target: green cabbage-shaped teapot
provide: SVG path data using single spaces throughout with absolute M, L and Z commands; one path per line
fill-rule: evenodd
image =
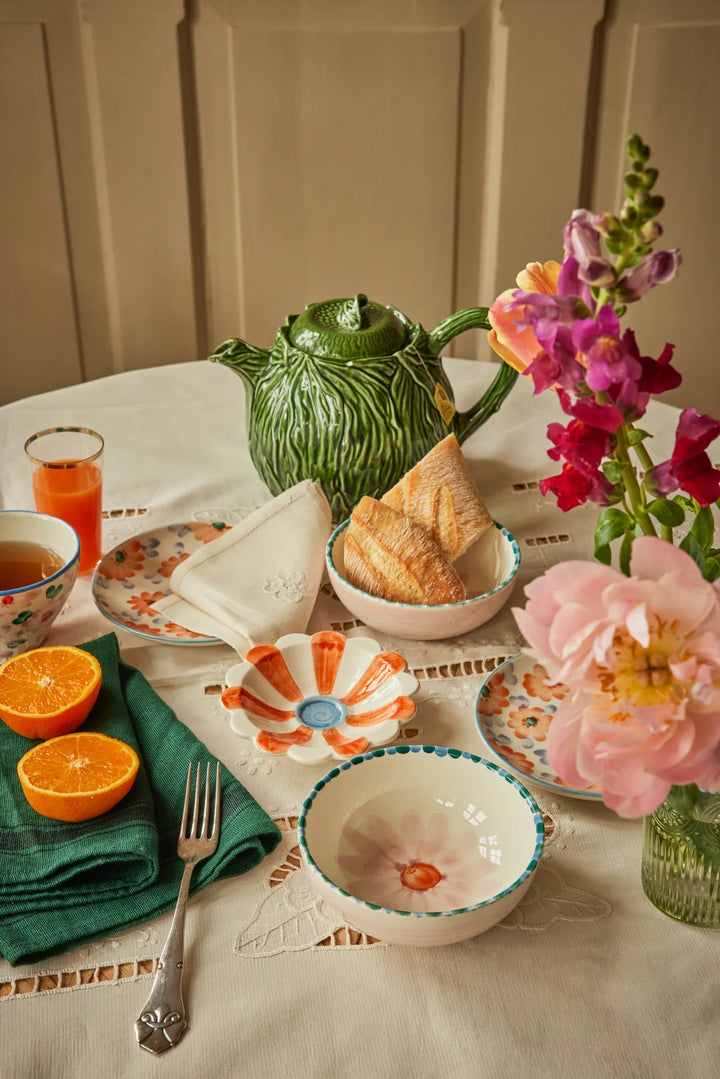
M 503 362 L 486 393 L 467 412 L 457 412 L 439 354 L 453 337 L 471 328 L 490 329 L 485 308 L 470 308 L 451 315 L 429 333 L 392 306 L 383 306 L 362 295 L 309 304 L 301 315 L 289 315 L 270 350 L 259 349 L 239 339 L 226 340 L 208 359 L 229 365 L 241 376 L 248 390 L 247 424 L 250 455 L 260 477 L 274 495 L 307 478 L 318 480 L 327 495 L 335 522 L 346 518 L 363 495 L 381 496 L 440 440 L 453 432 L 461 443 L 498 409 L 517 379 L 517 372 Z

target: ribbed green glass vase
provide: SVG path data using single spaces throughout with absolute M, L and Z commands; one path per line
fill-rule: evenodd
M 642 885 L 647 896 L 655 906 L 668 915 L 686 923 L 705 927 L 720 926 L 720 794 L 701 791 L 693 784 L 673 787 L 666 800 L 645 818 L 642 863 Z

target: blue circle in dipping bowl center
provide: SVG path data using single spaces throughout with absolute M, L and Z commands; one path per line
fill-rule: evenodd
M 317 729 L 328 729 L 339 726 L 343 721 L 348 713 L 348 708 L 336 698 L 331 696 L 317 695 L 306 698 L 296 706 L 295 713 L 300 723 L 310 728 Z

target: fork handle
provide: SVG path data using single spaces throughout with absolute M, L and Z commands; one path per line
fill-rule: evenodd
M 185 1010 L 182 995 L 182 984 L 185 918 L 191 876 L 196 863 L 186 862 L 184 869 L 172 923 L 159 959 L 155 977 L 150 994 L 135 1025 L 136 1038 L 139 1046 L 156 1055 L 176 1045 L 180 1040 L 186 1028 Z

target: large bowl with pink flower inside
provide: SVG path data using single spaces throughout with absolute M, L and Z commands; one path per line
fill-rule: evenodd
M 314 634 L 287 634 L 273 644 L 258 645 L 249 650 L 243 663 L 234 665 L 227 673 L 220 703 L 230 714 L 230 726 L 237 735 L 252 740 L 260 752 L 312 765 L 333 759 L 346 760 L 373 747 L 389 743 L 397 737 L 401 725 L 414 715 L 416 708 L 412 696 L 418 689 L 418 681 L 406 668 L 406 660 L 400 654 L 383 650 L 374 639 L 364 636 L 348 637 L 337 631 L 321 631 Z
M 424 946 L 450 944 L 485 932 L 506 917 L 529 889 L 543 849 L 544 829 L 538 805 L 521 783 L 502 768 L 462 750 L 433 746 L 404 745 L 371 751 L 334 767 L 310 792 L 303 805 L 298 826 L 301 855 L 316 892 L 353 927 L 389 943 Z

